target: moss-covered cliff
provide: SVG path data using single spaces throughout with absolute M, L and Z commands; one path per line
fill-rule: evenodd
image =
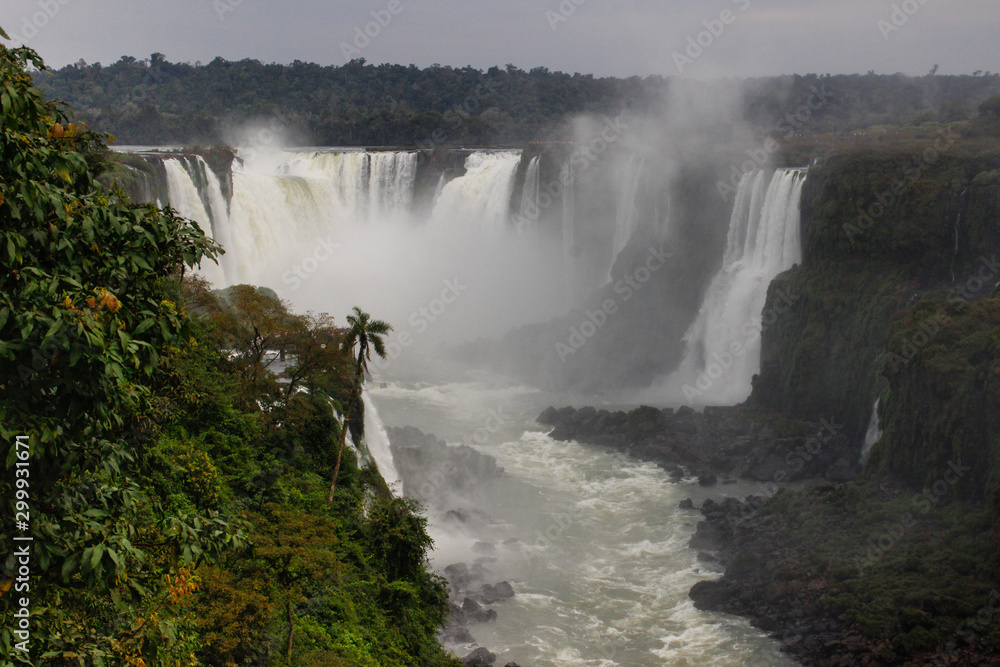
M 879 360 L 880 373 L 888 380 L 879 409 L 884 433 L 870 455 L 869 470 L 896 474 L 916 488 L 925 487 L 931 491 L 930 499 L 949 494 L 976 501 L 988 498 L 1000 484 L 1000 299 L 990 298 L 971 303 L 957 294 L 946 302 L 922 301 L 903 313 L 889 330 L 886 353 Z M 982 273 L 992 273 L 995 282 L 1000 266 L 983 264 Z
M 755 379 L 752 401 L 796 418 L 815 419 L 824 416 L 838 418 L 859 440 L 866 428 L 879 385 L 878 358 L 885 352 L 886 336 L 893 316 L 925 293 L 960 288 L 1000 246 L 1000 151 L 993 145 L 973 144 L 943 133 L 936 138 L 834 153 L 811 169 L 802 198 L 804 263 L 779 277 L 771 287 L 769 301 L 780 289 L 799 297 L 789 312 L 763 333 L 761 374 Z

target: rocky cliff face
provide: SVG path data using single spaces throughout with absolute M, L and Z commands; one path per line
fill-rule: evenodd
M 938 423 L 955 407 L 945 394 L 959 390 L 957 386 L 936 394 L 930 391 L 916 392 L 910 384 L 928 380 L 924 360 L 943 345 L 963 341 L 961 327 L 946 311 L 945 302 L 970 304 L 990 297 L 1000 276 L 1000 151 L 985 149 L 944 134 L 924 142 L 836 154 L 811 170 L 802 196 L 804 263 L 780 276 L 769 289 L 769 307 L 780 291 L 797 296 L 793 306 L 762 336 L 762 368 L 749 401 L 795 419 L 813 419 L 832 414 L 858 441 L 864 436 L 875 398 L 884 395 L 883 407 L 914 426 L 921 422 L 902 417 L 903 413 Z M 970 344 L 951 362 L 988 372 L 988 349 Z M 979 445 L 966 438 L 956 420 L 950 428 L 937 428 L 934 439 L 955 439 L 954 452 Z M 904 448 L 902 432 L 890 422 L 883 445 Z M 884 458 L 890 470 L 902 474 L 909 454 L 897 453 Z M 973 380 L 956 372 L 936 379 L 967 385 Z M 984 411 L 989 401 L 985 394 L 973 401 Z M 923 299 L 940 305 L 913 308 Z M 953 454 L 942 451 L 931 466 Z M 916 358 L 916 365 L 897 361 Z M 985 324 L 978 335 L 989 336 Z M 976 310 L 982 316 L 989 307 Z

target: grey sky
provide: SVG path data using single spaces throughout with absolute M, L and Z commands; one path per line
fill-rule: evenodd
M 1000 30 L 1000 5 L 994 0 L 894 0 L 464 0 L 300 0 L 289 3 L 272 0 L 2 0 L 0 26 L 26 40 L 53 67 L 79 60 L 109 64 L 125 54 L 143 58 L 159 50 L 171 61 L 206 62 L 217 56 L 233 60 L 248 58 L 285 63 L 297 60 L 339 65 L 346 61 L 343 45 L 365 47 L 349 54 L 376 63 L 470 65 L 480 68 L 511 63 L 526 69 L 541 66 L 556 70 L 618 76 L 660 74 L 704 78 L 795 73 L 889 73 L 924 74 L 936 63 L 944 74 L 971 73 L 976 70 L 1000 71 L 997 35 Z M 367 28 L 374 36 L 367 45 L 356 33 Z M 704 47 L 690 45 L 700 37 Z M 380 15 L 385 26 L 374 23 Z

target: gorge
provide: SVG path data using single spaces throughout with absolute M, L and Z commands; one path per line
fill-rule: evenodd
M 876 477 L 931 484 L 951 460 L 975 464 L 954 486 L 961 502 L 988 504 L 996 484 L 996 452 L 988 435 L 962 436 L 942 415 L 956 403 L 940 399 L 942 387 L 964 382 L 966 417 L 993 431 L 982 407 L 992 390 L 976 378 L 983 361 L 927 379 L 924 356 L 939 355 L 938 336 L 967 336 L 966 309 L 991 308 L 1000 154 L 955 136 L 942 152 L 940 135 L 914 133 L 872 149 L 845 140 L 805 139 L 782 148 L 771 165 L 751 165 L 725 189 L 746 150 L 725 147 L 708 156 L 669 139 L 650 148 L 629 132 L 595 150 L 602 125 L 582 123 L 575 144 L 536 144 L 523 149 L 244 149 L 172 152 L 127 149 L 112 175 L 137 196 L 169 206 L 198 221 L 228 251 L 218 266 L 201 266 L 201 274 L 217 286 L 245 283 L 267 286 L 302 309 L 342 312 L 357 298 L 397 326 L 370 382 L 365 448 L 394 489 L 425 504 L 436 546 L 432 562 L 452 583 L 453 624 L 444 637 L 459 655 L 484 646 L 519 664 L 656 664 L 679 658 L 706 664 L 784 664 L 786 652 L 815 665 L 846 654 L 793 638 L 836 631 L 813 606 L 806 624 L 698 596 L 693 607 L 687 590 L 708 591 L 721 567 L 706 550 L 719 549 L 728 592 L 739 544 L 754 542 L 763 500 L 789 484 L 855 484 L 863 498 Z M 882 650 L 863 624 L 851 626 L 857 655 L 908 655 L 939 648 L 936 633 L 916 640 L 903 620 Z M 695 530 L 682 500 L 718 498 L 720 491 L 757 504 L 737 508 L 738 529 L 713 527 L 723 513 L 704 504 L 709 523 Z M 889 563 L 801 576 L 856 585 Z M 765 634 L 742 622 L 720 625 L 712 613 L 735 610 L 750 617 Z M 916 435 L 909 410 L 919 395 L 924 429 L 938 436 Z M 543 407 L 567 404 L 598 407 L 541 415 Z M 500 601 L 486 592 L 494 586 L 509 586 L 515 596 Z M 988 354 L 989 342 L 973 335 L 969 354 Z M 601 533 L 611 540 L 581 551 L 579 543 Z M 916 443 L 931 461 L 917 464 L 908 452 Z M 843 597 L 822 604 L 859 614 Z M 660 407 L 620 412 L 639 403 Z

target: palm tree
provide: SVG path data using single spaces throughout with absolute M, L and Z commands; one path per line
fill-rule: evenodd
M 345 445 L 351 409 L 360 398 L 360 393 L 364 378 L 368 371 L 368 364 L 373 350 L 379 358 L 385 359 L 386 355 L 385 345 L 382 337 L 392 331 L 392 326 L 382 320 L 371 320 L 369 314 L 354 306 L 353 314 L 346 317 L 350 326 L 343 342 L 343 350 L 350 353 L 357 345 L 357 357 L 354 380 L 351 392 L 351 397 L 346 406 L 336 463 L 329 492 L 328 502 L 332 502 L 341 463 L 343 450 Z

